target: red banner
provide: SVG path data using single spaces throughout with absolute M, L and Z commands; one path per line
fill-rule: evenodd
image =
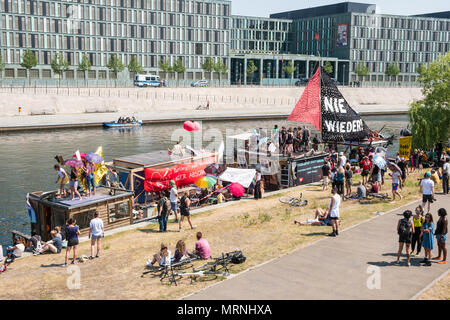
M 181 187 L 193 184 L 201 177 L 205 176 L 207 174 L 203 170 L 209 165 L 215 163 L 215 156 L 210 157 L 188 163 L 179 164 L 166 168 L 159 169 L 149 168 L 145 168 L 145 191 L 149 192 L 156 191 L 162 191 L 170 188 L 170 181 L 174 180 L 178 188 Z

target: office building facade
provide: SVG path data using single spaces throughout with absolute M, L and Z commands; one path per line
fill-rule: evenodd
M 76 71 L 83 54 L 87 55 L 92 65 L 92 69 L 89 73 L 89 79 L 109 79 L 113 75 L 106 67 L 111 54 L 115 53 L 126 66 L 133 55 L 148 72 L 157 72 L 160 60 L 172 65 L 180 58 L 187 69 L 186 73 L 178 75 L 181 79 L 191 80 L 209 77 L 202 71 L 202 64 L 207 57 L 221 59 L 225 64 L 229 64 L 230 42 L 230 18 L 231 2 L 218 0 L 98 0 L 58 1 L 0 0 L 0 53 L 7 65 L 5 72 L 5 78 L 21 78 L 26 76 L 26 70 L 20 67 L 21 59 L 25 49 L 30 48 L 38 58 L 39 65 L 31 71 L 31 78 L 47 79 L 54 77 L 49 64 L 56 53 L 63 53 L 71 68 L 64 76 L 69 79 L 84 77 L 84 73 Z
M 134 55 L 146 71 L 152 73 L 160 73 L 159 62 L 163 61 L 172 65 L 180 58 L 186 69 L 186 73 L 162 75 L 170 79 L 176 79 L 188 82 L 202 79 L 215 80 L 222 79 L 222 84 L 292 84 L 296 79 L 311 76 L 319 64 L 329 60 L 333 67 L 332 76 L 346 85 L 360 80 L 355 71 L 360 63 L 368 67 L 370 74 L 364 81 L 376 83 L 387 83 L 392 80 L 384 74 L 390 64 L 397 63 L 401 71 L 395 81 L 414 84 L 418 77 L 417 69 L 419 65 L 433 61 L 450 50 L 450 12 L 444 12 L 407 16 L 379 14 L 375 5 L 349 2 L 273 14 L 268 18 L 231 15 L 231 1 L 219 0 L 48 0 L 0 0 L 0 54 L 6 63 L 6 68 L 1 74 L 3 79 L 24 79 L 28 73 L 20 65 L 24 51 L 29 48 L 38 58 L 38 66 L 32 69 L 30 75 L 32 79 L 57 79 L 49 64 L 57 53 L 63 53 L 71 67 L 64 75 L 65 79 L 84 79 L 85 74 L 76 69 L 83 55 L 87 55 L 92 65 L 92 70 L 88 72 L 88 78 L 94 80 L 105 80 L 115 78 L 106 66 L 112 53 L 116 53 L 125 66 Z M 228 74 L 222 75 L 203 71 L 202 65 L 208 57 L 222 61 L 228 66 Z M 119 73 L 119 78 L 129 81 L 129 75 L 126 71 Z M 248 73 L 249 65 L 255 65 L 256 72 Z M 294 72 L 289 72 L 289 65 L 294 66 Z

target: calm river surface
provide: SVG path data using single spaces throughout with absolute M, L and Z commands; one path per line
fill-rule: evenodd
M 174 144 L 170 138 L 173 132 L 181 127 L 181 123 L 175 124 L 148 125 L 134 131 L 123 132 L 98 128 L 87 129 L 43 131 L 23 133 L 0 134 L 0 243 L 4 246 L 11 243 L 11 236 L 10 231 L 14 229 L 29 234 L 30 228 L 25 199 L 27 192 L 56 190 L 56 173 L 53 168 L 55 155 L 59 154 L 67 157 L 78 150 L 82 152 L 95 152 L 98 146 L 103 146 L 105 160 L 111 162 L 112 158 L 166 149 Z M 228 129 L 235 129 L 248 130 L 256 127 L 270 130 L 275 125 L 290 127 L 298 124 L 279 120 L 265 120 L 257 121 L 203 122 L 203 130 L 217 129 L 224 133 Z M 406 116 L 375 116 L 365 117 L 365 121 L 372 130 L 379 130 L 386 125 L 383 133 L 399 135 L 400 130 L 406 127 L 408 120 Z M 398 151 L 398 139 L 395 144 L 388 149 L 391 156 Z

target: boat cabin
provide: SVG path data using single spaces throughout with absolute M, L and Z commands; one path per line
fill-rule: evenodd
M 31 223 L 31 231 L 41 236 L 43 241 L 47 241 L 51 239 L 50 233 L 56 226 L 60 226 L 63 231 L 67 220 L 71 218 L 75 219 L 81 231 L 81 236 L 88 236 L 90 220 L 94 217 L 95 212 L 99 212 L 100 216 L 104 223 L 105 231 L 107 230 L 132 224 L 134 222 L 133 207 L 133 193 L 125 190 L 114 190 L 114 194 L 110 188 L 102 187 L 96 188 L 96 195 L 89 197 L 83 197 L 83 201 L 76 198 L 72 201 L 70 198 L 66 199 L 57 199 L 56 196 L 57 191 L 45 192 L 34 192 L 29 194 L 29 202 L 36 214 L 36 223 Z

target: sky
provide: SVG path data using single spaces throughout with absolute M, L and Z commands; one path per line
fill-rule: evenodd
M 271 13 L 275 13 L 306 8 L 343 2 L 347 2 L 342 0 L 232 0 L 232 15 L 242 15 L 268 17 Z M 450 2 L 447 0 L 369 0 L 365 1 L 359 0 L 354 0 L 353 2 L 376 4 L 378 8 L 379 13 L 384 14 L 410 15 L 443 11 L 450 11 Z

